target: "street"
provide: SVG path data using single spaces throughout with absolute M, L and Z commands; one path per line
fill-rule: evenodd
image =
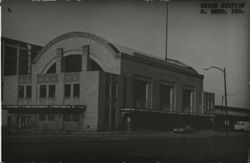
M 37 161 L 41 162 L 48 161 L 55 161 L 86 162 L 139 162 L 143 161 L 156 162 L 200 162 L 230 162 L 245 163 L 248 157 L 249 137 L 248 133 L 230 132 L 228 136 L 221 132 L 207 131 L 203 132 L 199 131 L 199 132 L 183 134 L 178 134 L 171 132 L 161 132 L 125 133 L 91 133 L 83 134 L 61 135 L 13 135 L 3 136 L 3 156 L 3 162 Z

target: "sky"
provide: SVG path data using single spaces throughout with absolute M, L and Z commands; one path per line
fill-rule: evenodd
M 46 2 L 43 0 L 25 0 L 21 1 L 13 0 L 4 0 L 2 7 L 2 36 L 36 44 L 43 46 L 56 37 L 68 32 L 79 31 L 88 32 L 104 38 L 110 42 L 148 53 L 163 58 L 165 57 L 166 23 L 166 9 L 167 3 L 155 0 L 154 2 L 147 2 L 143 0 L 133 1 L 114 1 L 110 0 L 102 1 L 89 1 L 85 0 L 77 1 L 69 0 L 69 2 Z M 227 86 L 229 95 L 228 98 L 228 105 L 230 106 L 247 108 L 249 99 L 248 92 L 248 19 L 248 7 L 242 8 L 245 14 L 201 14 L 200 2 L 194 1 L 170 1 L 168 8 L 168 50 L 167 48 L 168 58 L 179 60 L 193 67 L 200 73 L 204 75 L 204 90 L 210 92 L 215 92 L 216 104 L 221 106 L 221 100 L 224 93 L 223 80 L 223 73 L 214 69 L 205 72 L 204 68 L 210 66 L 225 67 L 227 72 Z M 7 10 L 11 8 L 11 13 Z M 245 2 L 239 0 L 236 2 Z

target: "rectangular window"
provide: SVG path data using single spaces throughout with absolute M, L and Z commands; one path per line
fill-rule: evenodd
M 212 93 L 207 92 L 203 92 L 203 113 L 208 114 L 209 114 L 213 113 L 214 103 L 214 94 Z
M 72 121 L 79 121 L 79 114 L 73 114 L 72 117 Z
M 49 97 L 55 97 L 56 86 L 54 85 L 49 85 Z
M 73 87 L 73 97 L 79 97 L 80 95 L 80 84 L 74 84 Z
M 40 97 L 46 97 L 47 92 L 46 85 L 40 85 Z
M 46 119 L 46 115 L 44 114 L 39 114 L 39 119 L 40 121 L 44 121 Z
M 135 80 L 134 89 L 135 107 L 138 108 L 145 108 L 147 107 L 148 99 L 148 82 L 144 81 Z
M 19 60 L 19 75 L 23 75 L 28 74 L 28 50 L 24 49 L 20 49 Z
M 18 98 L 24 98 L 24 86 L 18 86 Z
M 17 48 L 15 47 L 5 46 L 5 57 L 4 68 L 5 66 L 4 70 L 5 75 L 16 75 L 17 71 Z
M 28 85 L 27 87 L 26 85 L 26 98 L 31 98 L 32 94 L 32 86 Z
M 172 106 L 172 89 L 174 89 L 170 86 L 163 84 L 161 84 L 160 87 L 160 106 L 161 110 L 165 110 L 170 111 L 170 110 Z
M 111 96 L 114 100 L 117 96 L 117 78 L 118 77 L 114 76 L 112 78 L 112 89 Z
M 186 112 L 191 112 L 192 106 L 192 99 L 193 91 L 188 89 L 183 89 L 183 111 Z
M 55 115 L 53 114 L 48 114 L 48 121 L 54 121 L 55 119 Z
M 70 97 L 71 95 L 71 85 L 69 84 L 65 84 L 64 87 L 64 97 Z
M 66 121 L 70 121 L 70 114 L 64 114 L 63 116 L 63 120 Z

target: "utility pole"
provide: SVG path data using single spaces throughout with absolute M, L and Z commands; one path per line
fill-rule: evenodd
M 167 5 L 166 6 L 166 31 L 165 46 L 165 60 L 167 60 L 168 56 L 168 10 L 169 0 L 166 0 Z
M 224 77 L 224 88 L 225 104 L 225 116 L 224 121 L 225 125 L 226 135 L 228 135 L 229 127 L 228 111 L 227 104 L 227 94 L 228 96 L 227 92 L 227 88 L 226 75 L 226 68 L 224 67 L 223 69 L 219 67 L 215 66 L 211 66 L 206 68 L 203 70 L 216 69 L 222 72 Z

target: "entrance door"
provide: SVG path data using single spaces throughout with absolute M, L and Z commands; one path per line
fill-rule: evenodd
M 21 117 L 21 128 L 31 128 L 31 121 L 30 116 L 26 116 L 24 115 L 22 116 Z

